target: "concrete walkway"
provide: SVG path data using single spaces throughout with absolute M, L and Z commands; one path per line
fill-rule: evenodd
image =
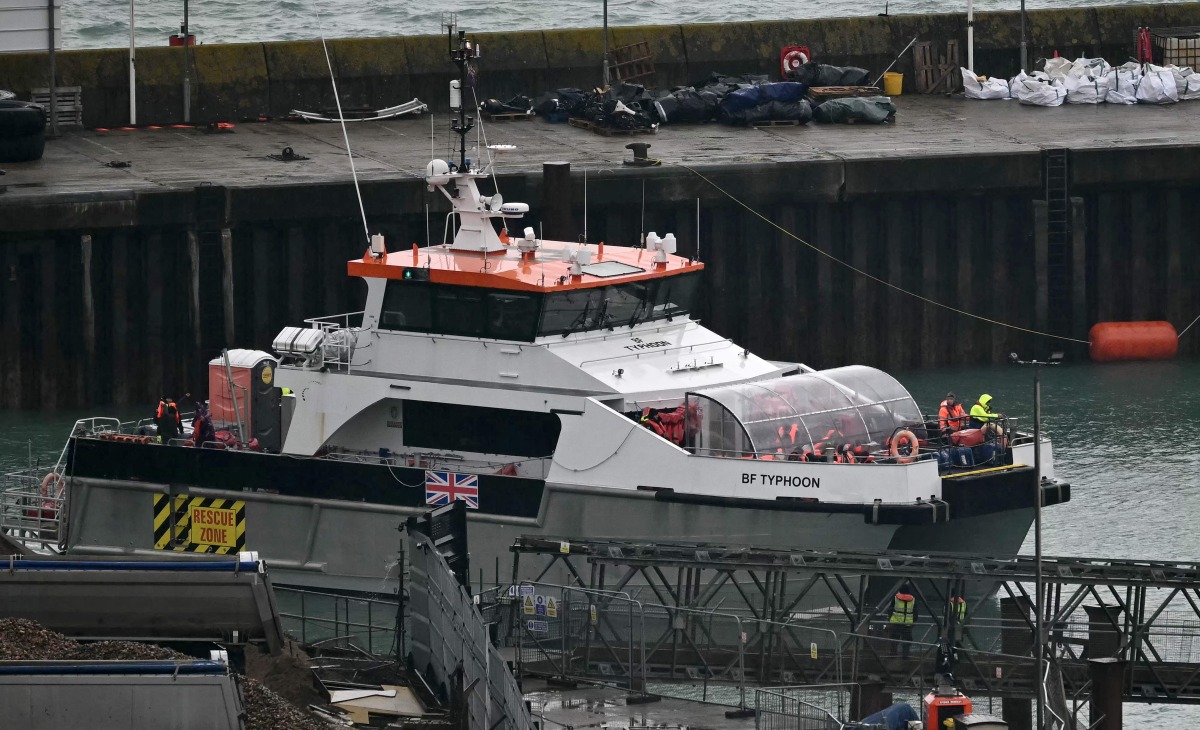
M 576 169 L 602 170 L 617 167 L 632 154 L 624 146 L 636 140 L 652 143 L 650 155 L 665 162 L 707 167 L 744 164 L 918 159 L 979 154 L 1031 153 L 1048 147 L 1087 150 L 1190 147 L 1189 156 L 1200 149 L 1200 100 L 1165 106 L 1067 105 L 1050 109 L 1021 106 L 1016 101 L 975 101 L 957 97 L 897 97 L 898 114 L 895 125 L 821 125 L 735 128 L 717 124 L 664 126 L 656 136 L 604 137 L 578 128 L 533 120 L 484 123 L 488 143 L 517 144 L 518 151 L 500 159 L 499 173 L 539 172 L 543 160 L 569 160 Z M 48 143 L 44 158 L 39 162 L 4 164 L 7 193 L 0 195 L 0 208 L 30 197 L 64 196 L 79 202 L 144 191 L 189 189 L 204 183 L 236 187 L 345 182 L 351 175 L 339 124 L 241 123 L 231 132 L 209 134 L 195 129 L 119 131 L 74 131 Z M 360 180 L 400 180 L 420 177 L 431 154 L 451 158 L 447 115 L 441 112 L 419 118 L 348 124 Z M 309 160 L 284 163 L 266 157 L 289 146 Z M 113 161 L 131 163 L 128 167 L 107 167 Z

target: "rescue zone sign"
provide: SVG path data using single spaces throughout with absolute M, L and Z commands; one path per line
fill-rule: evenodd
M 234 554 L 245 550 L 246 538 L 245 503 L 241 501 L 184 495 L 155 494 L 154 499 L 154 549 L 216 554 Z
M 228 509 L 194 506 L 190 508 L 190 539 L 192 543 L 216 545 L 231 547 L 236 547 L 236 510 Z

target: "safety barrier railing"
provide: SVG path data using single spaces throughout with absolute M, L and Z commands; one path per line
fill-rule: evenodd
M 297 588 L 275 586 L 275 593 L 285 631 L 304 645 L 324 645 L 332 643 L 360 649 L 374 656 L 394 656 L 398 605 L 395 598 L 370 598 L 350 596 Z
M 805 461 L 797 454 L 792 455 L 766 451 L 761 453 L 750 450 L 737 450 L 706 448 L 688 446 L 684 449 L 693 455 L 714 458 L 774 461 L 784 461 L 794 463 L 837 463 L 847 466 L 854 466 L 866 464 L 889 466 L 902 466 L 916 462 L 936 459 L 936 454 L 932 452 L 921 452 L 916 456 L 903 462 L 899 461 L 886 450 L 878 450 L 870 452 L 872 461 L 857 460 L 853 463 L 836 462 L 836 453 L 833 449 L 828 450 L 829 456 L 815 461 Z
M 350 370 L 354 353 L 358 347 L 357 336 L 361 328 L 364 311 L 351 312 L 304 319 L 303 321 L 314 329 L 322 331 L 324 335 L 322 346 L 323 365 Z M 364 343 L 363 348 L 368 347 L 370 343 Z M 352 323 L 353 319 L 358 324 Z
M 770 621 L 717 610 L 671 606 L 635 600 L 627 594 L 527 581 L 509 589 L 509 630 L 502 642 L 514 648 L 519 670 L 524 673 L 619 686 L 651 694 L 747 708 L 747 683 L 770 677 L 793 678 L 802 673 L 796 657 L 802 655 L 816 667 L 815 675 L 838 684 L 842 676 L 841 638 L 835 629 L 806 625 L 794 620 Z
M 830 684 L 787 687 L 775 687 L 754 689 L 755 730 L 841 730 L 848 715 L 851 711 L 850 704 L 856 684 Z
M 525 730 L 532 726 L 529 710 L 507 663 L 493 644 L 479 607 L 453 574 L 428 537 L 410 530 L 407 544 L 411 567 L 406 606 L 407 639 L 410 643 L 412 668 L 421 673 L 447 704 L 457 704 L 465 714 L 462 727 L 472 730 Z
M 38 552 L 59 552 L 61 540 L 61 519 L 65 505 L 66 494 L 61 488 L 61 477 L 51 477 L 58 472 L 48 472 L 45 476 L 36 469 L 27 469 L 5 474 L 0 482 L 0 529 L 13 540 Z

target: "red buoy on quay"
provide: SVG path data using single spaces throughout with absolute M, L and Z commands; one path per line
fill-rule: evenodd
M 1178 336 L 1173 325 L 1165 321 L 1134 321 L 1130 322 L 1101 322 L 1094 325 L 1089 332 L 1089 352 L 1092 360 L 1096 362 L 1130 361 L 1135 360 L 1163 360 L 1175 358 L 1178 348 Z

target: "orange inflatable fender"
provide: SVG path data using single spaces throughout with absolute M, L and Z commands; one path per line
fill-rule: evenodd
M 1178 350 L 1178 336 L 1173 325 L 1165 321 L 1136 321 L 1132 322 L 1101 322 L 1094 325 L 1089 332 L 1089 353 L 1092 360 L 1096 362 L 1143 360 L 1165 360 L 1174 358 Z

